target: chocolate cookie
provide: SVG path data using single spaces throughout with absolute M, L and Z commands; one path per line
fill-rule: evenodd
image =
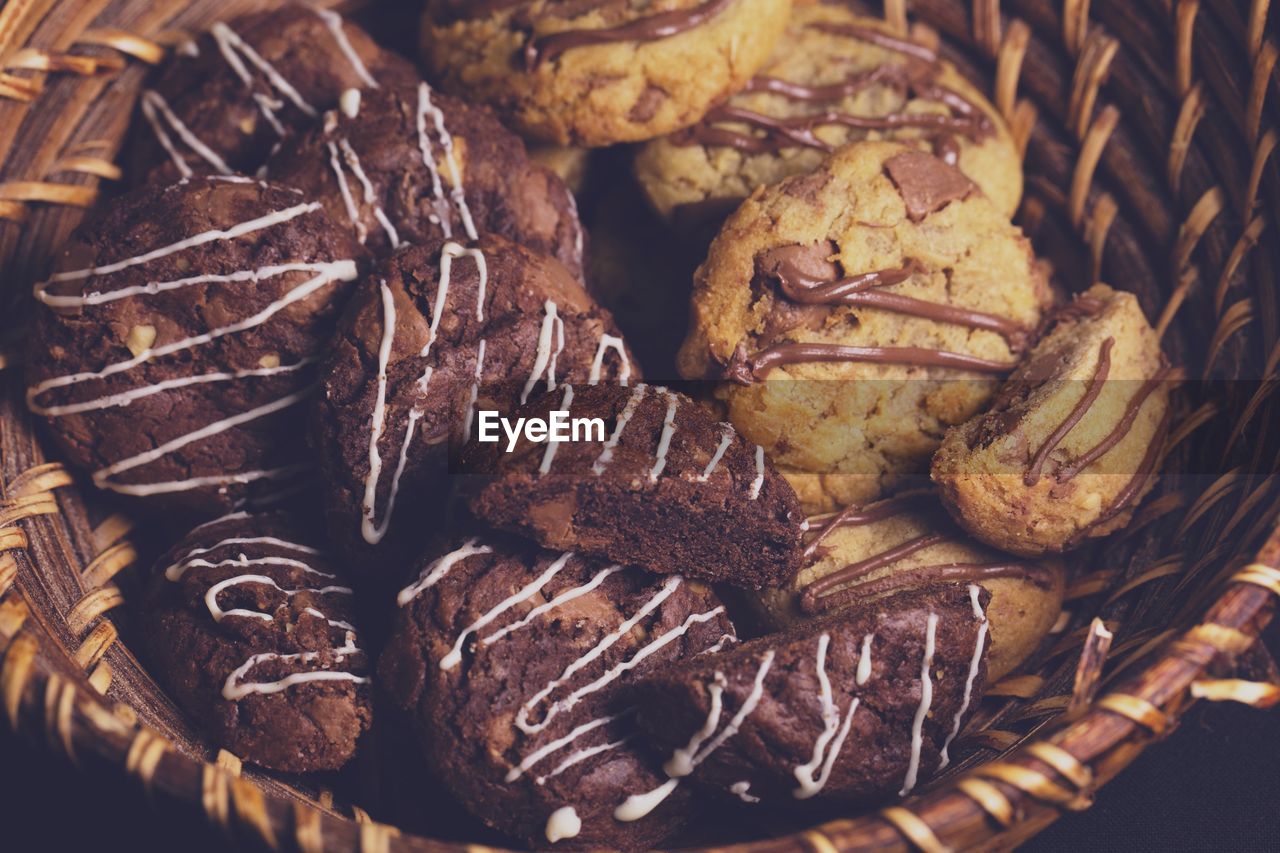
M 422 22 L 423 61 L 449 90 L 489 104 L 524 135 L 547 142 L 595 147 L 652 138 L 695 123 L 711 105 L 738 90 L 765 60 L 785 25 L 792 0 L 591 0 L 585 3 L 560 0 L 429 0 Z
M 505 539 L 472 540 L 426 564 L 417 580 L 400 592 L 395 634 L 380 663 L 380 677 L 393 698 L 410 713 L 430 766 L 469 810 L 486 823 L 532 846 L 648 848 L 671 836 L 689 815 L 689 801 L 683 794 L 647 815 L 618 815 L 614 808 L 630 794 L 648 790 L 661 782 L 661 766 L 639 747 L 633 709 L 618 698 L 625 686 L 676 661 L 726 646 L 736 635 L 711 590 L 678 577 L 655 578 L 635 569 L 546 551 Z
M 222 511 L 303 468 L 300 407 L 314 388 L 313 364 L 328 338 L 363 254 L 348 233 L 331 222 L 320 207 L 293 191 L 241 178 L 195 178 L 158 191 L 145 187 L 115 202 L 74 234 L 51 279 L 34 287 L 40 307 L 28 343 L 27 402 L 33 413 L 44 418 L 68 461 L 91 472 L 96 486 L 147 500 L 150 506 L 210 513 Z
M 769 61 L 740 93 L 712 109 L 698 125 L 646 144 L 636 157 L 637 174 L 655 208 L 667 218 L 721 201 L 730 209 L 756 189 L 790 176 L 812 172 L 834 149 L 859 139 L 894 139 L 933 152 L 972 179 L 1003 213 L 1011 216 L 1017 208 L 1023 187 L 1019 153 L 1004 122 L 983 96 L 933 50 L 895 35 L 884 21 L 856 16 L 846 8 L 818 4 L 798 6 Z
M 975 585 L 931 586 L 781 634 L 755 639 L 720 654 L 701 656 L 662 670 L 632 691 L 640 707 L 639 724 L 652 741 L 666 749 L 668 781 L 622 806 L 640 812 L 678 789 L 684 777 L 722 797 L 774 806 L 810 800 L 852 803 L 912 792 L 921 780 L 949 764 L 951 744 L 978 703 L 986 684 L 987 594 Z
M 280 512 L 256 515 L 238 512 L 196 527 L 159 562 L 146 606 L 139 611 L 153 668 L 179 706 L 199 723 L 215 742 L 245 760 L 276 770 L 304 772 L 339 769 L 354 756 L 359 738 L 369 727 L 372 715 L 372 693 L 365 654 L 358 646 L 351 589 L 345 585 L 339 569 L 318 549 L 297 520 Z
M 1171 372 L 1158 340 L 1134 295 L 1097 284 L 1062 310 L 1048 335 L 1034 348 L 1028 361 L 1012 375 L 990 410 L 949 432 L 933 462 L 932 475 L 949 510 L 973 536 L 1011 553 L 1030 555 L 1068 550 L 1127 525 L 1138 503 L 1154 486 L 1167 429 Z
M 510 450 L 505 442 L 470 444 L 462 467 L 470 476 L 468 503 L 474 515 L 493 527 L 526 535 L 545 547 L 572 550 L 666 573 L 754 588 L 783 585 L 794 576 L 801 562 L 801 517 L 795 494 L 784 478 L 773 469 L 761 449 L 745 442 L 729 424 L 718 423 L 705 407 L 666 387 L 572 386 L 515 411 L 508 417 L 550 420 L 552 411 L 567 412 L 566 418 L 598 421 L 594 435 L 585 427 L 577 440 L 520 441 Z
M 403 247 L 384 261 L 358 288 L 322 367 L 322 392 L 311 426 L 327 487 L 329 531 L 344 553 L 356 560 L 388 562 L 386 554 L 413 558 L 434 527 L 431 521 L 447 492 L 448 445 L 472 433 L 478 410 L 508 411 L 538 395 L 559 389 L 561 384 L 635 379 L 640 375 L 609 314 L 594 303 L 574 276 L 558 262 L 495 235 L 466 246 L 450 241 Z M 397 506 L 407 506 L 415 522 L 396 516 Z
M 132 174 L 138 182 L 165 183 L 195 174 L 254 173 L 263 165 L 272 149 L 295 131 L 310 124 L 339 103 L 358 102 L 361 91 L 389 83 L 415 84 L 418 76 L 409 62 L 379 48 L 362 29 L 331 11 L 297 4 L 213 24 L 209 33 L 178 47 L 151 88 L 144 90 L 139 102 L 143 132 L 134 150 Z
M 731 421 L 750 440 L 760 444 L 792 482 L 808 512 L 823 512 L 874 498 L 912 474 L 923 473 L 946 428 L 971 418 L 990 400 L 1000 380 L 1016 367 L 1051 295 L 1026 239 L 962 173 L 931 155 L 893 142 L 860 142 L 839 150 L 818 170 L 757 191 L 725 224 L 695 278 L 692 327 L 680 354 L 679 369 L 687 378 L 720 378 Z
M 987 662 L 990 681 L 1001 679 L 1036 650 L 1060 614 L 1064 588 L 1063 569 L 1057 561 L 1016 559 L 993 552 L 971 539 L 950 520 L 932 490 L 918 490 L 866 505 L 854 505 L 836 514 L 810 519 L 805 564 L 792 584 L 782 590 L 766 590 L 760 597 L 769 623 L 786 630 L 822 614 L 875 601 L 895 592 L 943 582 L 977 583 L 992 595 L 986 611 L 990 621 L 991 645 Z
M 274 181 L 301 189 L 309 197 L 323 202 L 334 221 L 350 224 L 360 241 L 380 256 L 406 243 L 426 243 L 433 239 L 475 240 L 480 234 L 497 234 L 557 258 L 581 278 L 584 238 L 573 196 L 553 173 L 530 161 L 520 140 L 508 131 L 485 109 L 470 107 L 421 83 L 411 87 L 386 87 L 365 93 L 351 108 L 327 113 L 319 126 L 282 147 L 269 161 L 268 173 Z

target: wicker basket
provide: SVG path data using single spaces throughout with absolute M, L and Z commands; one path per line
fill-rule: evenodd
M 1072 617 L 1052 639 L 1036 670 L 992 686 L 994 701 L 967 740 L 969 758 L 924 793 L 901 805 L 740 848 L 755 850 L 944 849 L 1016 845 L 1068 810 L 1088 808 L 1096 790 L 1174 726 L 1189 704 L 1200 698 L 1276 704 L 1280 688 L 1230 676 L 1267 622 L 1280 587 L 1279 430 L 1268 428 L 1280 414 L 1280 238 L 1280 102 L 1277 43 L 1268 34 L 1266 0 L 886 0 L 881 11 L 895 27 L 931 42 L 990 91 L 1025 152 L 1028 186 L 1020 222 L 1072 290 L 1102 279 L 1137 293 L 1188 378 L 1166 450 L 1166 475 L 1129 530 L 1100 551 L 1079 555 L 1068 604 Z M 273 848 L 391 850 L 459 849 L 460 845 L 410 836 L 320 792 L 208 753 L 123 642 L 112 617 L 124 613 L 127 571 L 138 559 L 127 516 L 105 512 L 59 463 L 48 461 L 22 403 L 21 383 L 10 368 L 0 400 L 0 701 L 9 726 L 45 738 L 54 749 L 138 778 L 155 795 L 199 807 L 214 822 Z M 117 161 L 141 79 L 184 34 L 264 3 L 251 0 L 8 0 L 0 10 L 0 290 L 6 318 L 22 318 L 32 283 L 88 208 L 122 176 Z M 10 321 L 0 336 L 0 367 L 12 368 L 23 325 Z

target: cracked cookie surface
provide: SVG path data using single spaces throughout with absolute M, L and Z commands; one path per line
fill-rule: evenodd
M 1000 115 L 967 80 L 929 48 L 897 37 L 883 20 L 860 17 L 839 6 L 798 6 L 770 59 L 742 91 L 713 109 L 695 126 L 647 143 L 636 155 L 636 173 L 654 207 L 666 218 L 729 210 L 758 187 L 816 169 L 831 150 L 857 140 L 892 139 L 932 151 L 960 168 L 1006 215 L 1013 215 L 1021 198 L 1022 179 L 1017 148 Z
M 1023 234 L 959 172 L 931 155 L 893 142 L 862 142 L 840 149 L 817 171 L 756 191 L 724 226 L 695 277 L 692 324 L 678 363 L 684 377 L 724 380 L 716 393 L 727 403 L 731 422 L 748 440 L 761 445 L 792 482 L 807 512 L 820 512 L 871 499 L 909 475 L 923 473 L 946 428 L 971 418 L 992 398 L 999 380 L 1016 366 L 1050 299 L 1050 290 Z
M 529 0 L 500 0 L 478 3 L 432 0 L 424 13 L 421 36 L 423 59 L 447 90 L 492 105 L 511 125 L 528 137 L 550 143 L 595 146 L 653 138 L 697 122 L 711 105 L 738 90 L 763 63 L 786 24 L 792 0 Z

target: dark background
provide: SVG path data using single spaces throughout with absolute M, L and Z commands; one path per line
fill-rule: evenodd
M 1176 732 L 1141 756 L 1125 773 L 1101 792 L 1092 810 L 1066 817 L 1022 849 L 1032 851 L 1154 851 L 1191 850 L 1280 851 L 1280 709 L 1264 712 L 1241 706 L 1200 704 L 1190 712 Z M 51 755 L 47 747 L 17 741 L 0 720 L 0 852 L 17 853 L 87 849 L 115 851 L 181 850 L 185 853 L 210 853 L 237 848 L 208 825 L 177 814 L 172 806 L 150 804 L 135 779 L 124 776 L 88 775 Z

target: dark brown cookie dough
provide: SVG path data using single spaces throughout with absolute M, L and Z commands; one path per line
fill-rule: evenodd
M 385 260 L 360 284 L 322 366 L 322 391 L 311 425 L 326 483 L 330 535 L 344 553 L 363 564 L 413 558 L 438 523 L 439 507 L 448 490 L 448 445 L 474 431 L 475 413 L 482 409 L 505 411 L 567 383 L 638 378 L 638 371 L 608 312 L 596 305 L 573 275 L 557 261 L 492 235 L 467 248 L 451 241 L 404 247 Z
M 420 83 L 413 86 L 388 86 L 366 93 L 348 109 L 332 110 L 314 129 L 284 145 L 268 162 L 271 180 L 301 189 L 307 197 L 323 202 L 334 221 L 350 224 L 360 241 L 380 256 L 405 243 L 425 243 L 437 238 L 472 241 L 482 234 L 496 234 L 557 258 L 576 275 L 582 277 L 584 238 L 573 195 L 551 171 L 530 161 L 521 141 L 507 130 L 485 109 L 470 106 Z
M 473 540 L 426 563 L 417 580 L 400 592 L 395 634 L 379 665 L 380 679 L 395 701 L 410 713 L 430 766 L 469 810 L 486 823 L 532 846 L 647 848 L 669 839 L 691 813 L 686 791 L 643 817 L 619 820 L 614 810 L 631 794 L 652 789 L 663 778 L 658 762 L 640 748 L 632 708 L 618 699 L 627 685 L 669 664 L 734 642 L 733 628 L 711 590 L 679 577 L 656 578 L 638 570 L 548 551 L 507 539 Z
M 209 33 L 178 47 L 151 88 L 144 90 L 139 103 L 141 132 L 132 160 L 132 178 L 137 182 L 165 183 L 193 174 L 255 173 L 282 139 L 318 120 L 323 112 L 360 95 L 360 90 L 398 82 L 411 86 L 418 78 L 411 63 L 378 47 L 364 31 L 330 11 L 297 4 L 213 24 Z
M 754 588 L 782 585 L 792 579 L 801 561 L 801 512 L 794 492 L 757 447 L 746 442 L 728 423 L 718 423 L 707 408 L 672 390 L 639 384 L 629 387 L 610 385 L 574 387 L 517 410 L 508 417 L 549 419 L 551 410 L 566 411 L 569 419 L 598 419 L 598 434 L 571 441 L 534 443 L 522 439 L 509 454 L 505 442 L 469 445 L 462 468 L 469 474 L 470 508 L 476 516 L 492 526 L 531 537 L 545 547 L 569 549 L 667 573 Z
M 320 551 L 298 520 L 282 513 L 259 514 L 235 513 L 195 528 L 159 562 L 146 605 L 140 612 L 153 669 L 176 702 L 207 731 L 214 741 L 245 760 L 279 771 L 308 772 L 341 768 L 354 756 L 358 740 L 372 722 L 372 697 L 368 664 L 353 625 L 354 602 L 337 566 Z
M 788 632 L 753 640 L 723 653 L 694 658 L 663 670 L 635 687 L 633 694 L 640 707 L 639 724 L 652 741 L 666 749 L 668 782 L 635 802 L 640 808 L 678 788 L 685 777 L 722 797 L 777 807 L 809 800 L 857 803 L 912 792 L 921 780 L 949 764 L 951 744 L 978 703 L 986 684 L 987 594 L 978 587 L 955 584 L 920 589 Z
M 330 334 L 364 253 L 347 232 L 330 221 L 320 206 L 293 191 L 241 178 L 194 178 L 158 191 L 144 187 L 115 202 L 73 235 L 50 280 L 36 286 L 38 308 L 27 350 L 28 406 L 45 421 L 68 461 L 91 472 L 97 487 L 145 499 L 150 507 L 211 513 L 228 509 L 249 495 L 272 489 L 302 466 L 303 405 L 314 388 L 314 363 Z
M 1011 553 L 1030 555 L 1069 550 L 1127 525 L 1140 501 L 1154 487 L 1167 428 L 1172 373 L 1161 351 L 1160 341 L 1134 295 L 1097 284 L 1059 312 L 1057 321 L 1001 390 L 992 409 L 950 431 L 933 460 L 932 475 L 949 510 L 975 537 Z

